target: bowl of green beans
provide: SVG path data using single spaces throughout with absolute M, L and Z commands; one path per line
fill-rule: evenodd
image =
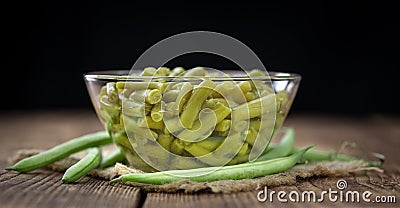
M 255 159 L 265 151 L 269 143 L 279 130 L 287 115 L 294 99 L 301 79 L 300 75 L 291 73 L 271 72 L 267 73 L 256 69 L 245 72 L 237 70 L 223 70 L 219 71 L 198 67 L 187 69 L 180 67 L 170 69 L 166 67 L 147 67 L 141 70 L 121 70 L 88 72 L 84 77 L 90 97 L 99 118 L 110 135 L 113 141 L 125 156 L 130 166 L 148 172 L 196 168 L 214 166 L 224 166 L 244 163 Z

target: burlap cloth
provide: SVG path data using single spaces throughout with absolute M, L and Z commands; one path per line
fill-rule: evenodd
M 280 173 L 252 179 L 232 180 L 225 180 L 210 182 L 195 182 L 187 180 L 183 180 L 169 184 L 159 185 L 151 185 L 139 183 L 125 183 L 128 185 L 142 188 L 143 189 L 148 192 L 166 192 L 170 193 L 175 192 L 193 193 L 200 192 L 227 193 L 255 190 L 260 187 L 269 186 L 276 186 L 291 185 L 295 184 L 299 181 L 315 177 L 340 177 L 363 173 L 364 171 L 368 170 L 383 171 L 378 168 L 368 168 L 364 162 L 360 161 L 347 162 L 329 161 L 324 162 L 301 164 L 297 165 L 287 171 Z M 115 167 L 106 168 L 102 170 L 98 169 L 91 171 L 88 175 L 95 177 L 109 180 L 119 175 L 129 173 L 142 173 L 141 171 L 130 168 L 122 164 L 116 164 Z M 78 161 L 79 158 L 72 156 L 54 163 L 45 168 L 54 171 L 63 172 L 69 167 Z M 41 152 L 41 150 L 33 149 L 27 150 L 19 150 L 13 157 L 9 159 L 9 162 L 13 164 L 22 159 Z

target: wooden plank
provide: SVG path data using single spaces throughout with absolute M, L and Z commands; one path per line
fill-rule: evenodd
M 85 177 L 81 179 L 76 183 L 72 184 L 62 184 L 61 181 L 62 174 L 54 172 L 40 170 L 29 173 L 21 174 L 13 172 L 3 172 L 0 179 L 0 184 L 1 196 L 0 194 L 1 207 L 138 207 L 141 203 L 142 194 L 138 188 L 130 187 L 121 184 L 110 186 L 108 181 Z
M 215 207 L 260 207 L 262 206 L 257 201 L 256 195 L 249 194 L 252 192 L 239 192 L 241 193 L 229 194 L 213 194 L 209 193 L 193 194 L 187 194 L 179 193 L 175 194 L 155 193 L 148 193 L 146 200 L 143 207 L 155 207 L 162 204 L 162 207 L 178 207 L 182 206 L 187 207 L 194 207 L 198 208 L 202 207 L 206 208 Z

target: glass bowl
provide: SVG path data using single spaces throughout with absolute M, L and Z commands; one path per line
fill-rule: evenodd
M 124 154 L 130 166 L 148 172 L 177 169 L 186 169 L 213 166 L 231 165 L 254 160 L 263 153 L 271 140 L 279 130 L 287 115 L 294 99 L 302 76 L 293 73 L 271 72 L 267 74 L 255 69 L 247 74 L 238 70 L 229 70 L 207 73 L 206 77 L 200 77 L 193 73 L 189 76 L 172 76 L 172 70 L 169 76 L 146 76 L 145 71 L 137 72 L 125 70 L 113 70 L 111 71 L 97 71 L 86 73 L 84 77 L 92 103 L 100 120 L 110 134 L 114 142 Z

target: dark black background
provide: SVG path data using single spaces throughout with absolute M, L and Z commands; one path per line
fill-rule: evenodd
M 174 34 L 197 30 L 215 31 L 229 35 L 241 41 L 252 49 L 270 70 L 293 72 L 301 74 L 303 79 L 291 113 L 331 113 L 349 115 L 367 115 L 373 113 L 399 113 L 398 91 L 399 49 L 399 22 L 398 7 L 389 4 L 363 1 L 356 3 L 331 3 L 323 1 L 257 5 L 253 4 L 218 4 L 199 1 L 178 4 L 150 2 L 146 5 L 133 1 L 126 3 L 81 2 L 77 3 L 56 1 L 23 3 L 19 1 L 3 7 L 3 50 L 5 59 L 2 63 L 3 81 L 11 81 L 10 84 L 2 84 L 1 103 L 3 111 L 16 110 L 37 110 L 57 108 L 92 108 L 82 77 L 83 72 L 101 69 L 130 68 L 136 59 L 149 47 L 157 42 Z M 188 57 L 181 60 L 183 66 L 207 65 L 217 68 L 233 67 L 230 63 L 211 56 Z

